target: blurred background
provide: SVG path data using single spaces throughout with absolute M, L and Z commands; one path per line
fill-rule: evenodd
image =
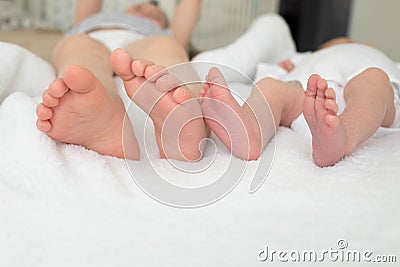
M 400 61 L 400 35 L 397 35 L 397 28 L 400 24 L 397 18 L 397 14 L 400 9 L 400 1 L 395 0 L 256 0 L 203 0 L 202 15 L 193 37 L 193 44 L 199 51 L 223 46 L 231 42 L 241 34 L 259 14 L 270 12 L 281 14 L 289 24 L 299 51 L 307 51 L 316 49 L 321 43 L 334 37 L 343 36 L 348 36 L 362 42 L 371 44 L 383 51 L 395 61 Z M 68 29 L 71 25 L 75 0 L 0 0 L 0 41 L 16 43 L 27 48 L 45 59 L 49 59 L 52 47 L 62 36 L 62 32 Z M 142 0 L 104 0 L 103 10 L 108 11 L 122 11 L 128 6 L 141 1 Z M 159 0 L 161 6 L 170 17 L 178 0 Z

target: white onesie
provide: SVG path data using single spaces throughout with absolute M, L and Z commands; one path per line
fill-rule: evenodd
M 319 51 L 302 56 L 300 60 L 295 60 L 295 69 L 288 73 L 281 73 L 276 78 L 285 81 L 291 81 L 296 80 L 300 82 L 304 88 L 306 88 L 308 79 L 312 74 L 316 73 L 328 81 L 328 86 L 333 88 L 336 94 L 339 108 L 339 113 L 341 113 L 345 107 L 346 103 L 343 94 L 343 88 L 352 78 L 369 68 L 374 67 L 381 69 L 389 76 L 394 91 L 396 111 L 396 117 L 392 127 L 400 127 L 400 102 L 399 98 L 400 82 L 400 71 L 394 62 L 381 52 L 375 48 L 355 43 L 353 44 L 345 44 L 333 46 Z M 303 115 L 301 115 L 293 121 L 291 128 L 297 132 L 307 135 L 311 135 Z M 258 78 L 261 76 L 272 76 L 270 75 L 259 75 Z M 259 67 L 259 73 L 263 70 Z

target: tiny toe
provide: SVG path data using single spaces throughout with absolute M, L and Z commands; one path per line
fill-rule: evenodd
M 204 95 L 210 87 L 211 85 L 207 82 L 205 83 L 203 83 L 203 89 L 201 90 L 204 90 Z
M 163 92 L 166 92 L 176 88 L 180 86 L 181 84 L 181 82 L 173 75 L 169 74 L 159 77 L 156 81 L 156 85 L 159 90 Z
M 325 102 L 325 107 L 332 115 L 336 115 L 338 111 L 338 106 L 336 102 L 331 99 L 327 99 Z
M 46 91 L 43 94 L 42 98 L 43 102 L 43 104 L 47 106 L 48 107 L 56 107 L 59 103 L 59 98 L 54 97 L 49 94 L 46 89 Z
M 45 133 L 49 132 L 50 131 L 52 127 L 50 121 L 46 120 L 40 120 L 40 119 L 36 121 L 36 125 L 39 130 Z
M 199 94 L 199 101 L 201 105 L 204 101 L 205 96 L 206 98 L 207 90 L 203 88 Z
M 199 96 L 200 97 L 204 97 L 206 93 L 206 91 L 204 88 L 200 91 Z
M 156 81 L 157 80 L 161 77 L 168 74 L 168 72 L 165 67 L 158 65 L 149 65 L 145 70 L 144 77 L 145 75 L 145 78 L 152 82 Z
M 326 80 L 322 79 L 318 81 L 317 86 L 317 96 L 323 98 L 327 97 L 325 95 L 325 93 L 327 88 L 327 84 Z
M 68 90 L 68 88 L 62 79 L 58 78 L 50 85 L 48 90 L 46 90 L 46 93 L 55 98 L 61 98 Z
M 145 72 L 148 67 L 153 65 L 155 64 L 150 61 L 146 60 L 134 60 L 131 65 L 133 73 L 137 76 L 145 77 Z
M 321 78 L 320 78 L 317 83 L 318 90 L 319 89 L 326 89 L 327 87 L 327 81 L 325 79 Z
M 336 101 L 336 95 L 335 91 L 331 88 L 328 88 L 325 92 L 325 94 L 326 98 L 331 99 L 335 101 Z
M 42 104 L 38 105 L 36 112 L 39 119 L 42 120 L 47 120 L 51 118 L 53 114 L 52 109 Z

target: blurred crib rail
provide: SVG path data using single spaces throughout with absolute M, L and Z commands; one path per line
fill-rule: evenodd
M 279 4 L 279 0 L 203 0 L 202 12 L 200 20 L 193 37 L 193 42 L 195 46 L 201 49 L 209 49 L 222 46 L 230 42 L 240 35 L 249 25 L 254 18 L 260 14 L 268 12 L 276 12 Z M 31 15 L 33 23 L 36 27 L 65 30 L 70 27 L 73 17 L 73 9 L 75 0 L 17 0 L 20 1 L 25 1 L 25 5 Z M 138 2 L 143 2 L 143 0 L 105 0 L 103 9 L 109 11 L 120 11 L 128 6 Z M 169 17 L 172 16 L 174 8 L 179 0 L 159 0 L 161 7 L 165 10 Z
M 209 49 L 222 46 L 228 44 L 246 30 L 251 23 L 258 15 L 269 12 L 277 12 L 279 0 L 203 0 L 202 12 L 200 20 L 193 37 L 193 43 L 198 47 L 202 49 Z

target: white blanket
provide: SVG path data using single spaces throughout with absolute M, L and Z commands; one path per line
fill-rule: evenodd
M 400 131 L 380 129 L 377 134 L 358 148 L 353 155 L 346 158 L 334 167 L 321 169 L 315 166 L 311 159 L 310 140 L 281 127 L 275 137 L 276 147 L 275 159 L 270 174 L 261 189 L 254 194 L 247 193 L 256 161 L 252 162 L 238 186 L 227 196 L 218 202 L 200 209 L 178 209 L 161 204 L 147 196 L 133 181 L 124 160 L 103 156 L 78 146 L 57 143 L 35 128 L 35 109 L 41 92 L 55 76 L 51 66 L 23 49 L 6 43 L 0 43 L 0 93 L 3 99 L 0 110 L 0 266 L 262 266 L 271 262 L 271 257 L 264 263 L 259 260 L 267 245 L 269 250 L 302 251 L 313 250 L 320 255 L 331 248 L 338 250 L 338 239 L 348 241 L 347 249 L 373 252 L 371 258 L 377 255 L 396 255 L 399 262 L 400 188 Z M 179 173 L 165 160 L 158 159 L 154 141 L 151 141 L 149 153 L 158 169 L 176 179 L 192 179 L 187 173 Z M 209 179 L 227 164 L 231 155 L 218 142 L 216 159 L 204 179 Z M 140 140 L 144 136 L 138 133 L 143 126 L 145 115 L 138 111 L 135 129 Z M 130 162 L 131 166 L 138 169 L 143 168 L 141 162 Z M 305 261 L 294 266 L 310 266 Z M 276 254 L 273 263 L 280 263 Z M 146 126 L 152 135 L 152 125 Z M 323 263 L 332 263 L 327 257 Z M 212 157 L 206 154 L 205 161 Z M 248 91 L 248 87 L 238 86 Z M 365 266 L 361 258 L 360 266 Z M 293 261 L 286 255 L 289 262 Z

